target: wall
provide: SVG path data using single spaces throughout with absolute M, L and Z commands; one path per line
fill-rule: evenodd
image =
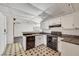
M 69 34 L 69 35 L 78 35 L 79 36 L 79 29 L 75 29 L 75 28 L 79 28 L 79 27 L 76 26 L 79 26 L 78 23 L 79 23 L 79 12 L 75 12 L 71 14 L 70 16 L 67 16 L 74 19 L 71 19 L 71 21 L 68 22 L 71 23 L 73 26 L 71 26 L 71 27 L 73 27 L 73 29 L 64 29 L 62 31 L 63 34 Z M 61 19 L 62 20 L 62 19 Z M 76 25 L 77 24 L 77 25 Z M 68 25 L 67 25 L 68 26 Z M 69 27 L 70 27 L 70 26 Z
M 49 25 L 54 25 L 52 24 L 56 25 L 54 24 L 60 24 L 61 22 L 60 21 L 60 17 L 57 18 L 49 19 L 41 23 L 41 25 L 42 31 L 47 32 L 51 33 L 49 32 L 54 31 L 61 31 L 63 29 L 59 28 L 50 28 L 49 30 Z
M 0 11 L 0 55 L 2 55 L 6 47 L 7 42 L 5 41 L 7 41 L 6 36 L 6 32 L 4 32 L 4 29 L 6 29 L 6 16 L 2 13 Z
M 39 23 L 33 27 L 33 31 L 38 32 L 42 32 L 42 29 L 40 27 L 40 23 Z
M 15 24 L 14 27 L 14 35 L 15 37 L 20 36 L 22 36 L 22 32 L 32 32 L 33 31 L 33 27 L 34 25 L 33 24 L 25 23 L 21 23 L 19 24 Z
M 13 43 L 14 42 L 13 35 L 13 17 L 10 15 L 6 15 L 7 23 L 7 42 L 9 43 Z
M 8 43 L 13 43 L 15 41 L 13 40 L 13 17 L 8 9 L 5 10 L 4 8 L 1 8 L 0 10 L 2 14 L 0 14 L 1 17 L 0 17 L 0 25 L 4 19 L 2 19 L 2 17 L 5 18 L 4 24 L 3 24 L 4 26 L 1 27 L 4 27 L 4 29 L 1 28 L 2 29 L 2 31 L 0 30 L 2 32 L 3 31 L 4 32 L 4 29 L 6 29 L 6 32 L 4 34 L 5 35 L 5 39 L 0 32 L 1 35 L 0 38 L 3 37 L 3 39 L 0 39 L 0 46 L 1 48 L 0 48 L 0 54 L 2 54 L 3 53 L 7 43 L 8 44 Z M 9 12 L 6 13 L 5 11 L 9 11 Z
M 79 30 L 62 30 L 62 33 L 65 34 L 74 35 L 78 35 L 79 37 Z

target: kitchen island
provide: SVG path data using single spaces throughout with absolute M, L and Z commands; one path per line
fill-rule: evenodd
M 23 32 L 23 39 L 24 37 L 23 41 L 23 45 L 25 50 L 27 50 L 38 46 L 42 44 L 46 45 L 47 44 L 47 40 L 45 39 L 47 39 L 47 35 L 51 35 L 51 33 L 38 32 Z
M 51 33 L 45 33 L 45 32 L 23 32 L 23 37 L 24 37 L 24 40 L 23 41 L 24 41 L 24 43 L 23 43 L 24 45 L 23 45 L 25 47 L 26 50 L 30 49 L 35 47 L 38 47 L 39 45 L 42 45 L 42 44 L 56 51 L 59 51 L 59 48 L 58 48 L 59 45 L 58 45 L 59 43 L 58 43 L 60 39 L 58 40 L 58 37 L 60 37 L 61 36 L 61 32 L 51 32 Z M 25 43 L 25 42 L 27 42 Z M 25 41 L 24 40 L 25 40 Z

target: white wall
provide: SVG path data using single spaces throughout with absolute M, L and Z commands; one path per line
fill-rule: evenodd
M 79 30 L 62 30 L 62 33 L 65 34 L 74 35 L 78 35 L 79 37 Z
M 36 32 L 41 32 L 42 30 L 40 27 L 36 26 L 37 27 L 33 27 L 33 30 Z
M 17 36 L 22 36 L 22 32 L 32 32 L 33 30 L 33 26 L 35 25 L 31 24 L 25 23 L 21 23 L 19 24 L 15 24 L 14 27 L 14 34 L 15 38 Z
M 42 29 L 40 27 L 40 23 L 39 23 L 33 27 L 33 31 L 38 32 L 42 32 Z
M 56 18 L 49 19 L 41 23 L 41 25 L 42 31 L 47 32 L 51 33 L 49 32 L 54 31 L 61 31 L 63 29 L 59 28 L 51 28 L 49 29 L 50 24 L 51 25 L 60 24 L 61 22 L 60 21 L 60 17 Z
M 6 36 L 6 32 L 4 32 L 4 29 L 6 29 L 6 16 L 2 13 L 0 11 L 0 55 L 2 55 L 6 47 L 7 42 L 5 41 L 7 41 Z
M 7 42 L 9 43 L 13 43 L 14 42 L 13 35 L 13 17 L 9 15 L 7 17 L 6 15 L 7 25 Z

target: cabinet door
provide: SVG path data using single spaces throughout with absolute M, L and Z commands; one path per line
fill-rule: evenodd
M 42 35 L 42 40 L 44 45 L 47 46 L 47 35 Z
M 62 55 L 65 56 L 79 56 L 79 45 L 71 44 L 73 43 L 62 42 Z
M 74 27 L 73 18 L 73 14 L 69 14 L 69 15 L 62 16 L 61 19 L 62 28 L 65 29 L 73 29 Z
M 62 41 L 60 41 L 64 39 L 65 38 L 58 37 L 58 51 L 61 52 L 62 52 Z
M 74 14 L 74 26 L 75 28 L 79 28 L 79 12 L 78 12 Z
M 37 36 L 35 36 L 35 47 L 39 46 L 39 45 L 43 44 L 43 40 L 41 35 Z

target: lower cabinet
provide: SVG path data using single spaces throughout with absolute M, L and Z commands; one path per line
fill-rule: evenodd
M 79 45 L 71 44 L 73 43 L 62 42 L 62 53 L 60 53 L 64 56 L 79 56 Z
M 24 35 L 23 38 L 22 45 L 24 50 L 26 50 L 26 37 Z
M 35 47 L 39 46 L 39 45 L 43 44 L 44 40 L 43 42 L 42 35 L 38 36 L 35 36 Z
M 38 35 L 40 36 L 35 36 L 35 47 L 36 47 L 43 44 L 46 45 L 47 45 L 47 35 Z
M 58 52 L 60 52 L 61 54 L 62 50 L 62 41 L 61 40 L 65 39 L 61 37 L 58 37 Z
M 23 36 L 23 41 L 22 45 L 25 51 L 26 50 L 27 50 L 38 46 L 42 44 L 47 45 L 47 41 L 46 38 L 47 40 L 47 35 L 38 35 L 34 36 Z

